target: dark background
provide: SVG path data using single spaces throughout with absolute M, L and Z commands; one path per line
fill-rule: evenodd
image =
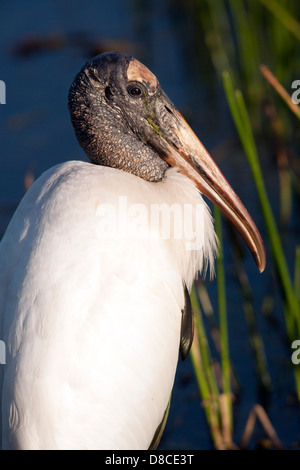
M 189 122 L 196 133 L 215 158 L 228 179 L 249 210 L 265 239 L 265 229 L 253 182 L 229 112 L 220 80 L 215 72 L 201 29 L 184 3 L 168 0 L 154 1 L 121 0 L 101 1 L 56 0 L 40 1 L 2 0 L 0 7 L 0 79 L 6 83 L 6 104 L 0 107 L 0 237 L 4 231 L 25 190 L 26 181 L 37 177 L 49 167 L 67 160 L 87 160 L 77 142 L 70 121 L 67 106 L 68 89 L 75 75 L 88 59 L 104 51 L 115 50 L 131 54 L 147 65 L 158 78 L 164 90 Z M 289 345 L 286 341 L 280 294 L 274 279 L 274 269 L 268 265 L 265 274 L 259 275 L 248 251 L 244 252 L 245 265 L 252 287 L 256 317 L 266 350 L 267 361 L 273 389 L 264 400 L 259 390 L 247 324 L 243 310 L 243 297 L 236 278 L 228 229 L 224 225 L 224 241 L 230 350 L 231 358 L 241 385 L 241 394 L 234 407 L 234 439 L 238 444 L 250 411 L 255 403 L 262 402 L 285 448 L 299 445 L 299 415 L 291 366 Z M 188 360 L 179 364 L 168 423 L 159 449 L 213 449 L 191 362 Z M 275 215 L 278 219 L 278 175 L 271 148 L 259 139 L 258 144 L 265 180 Z M 296 200 L 291 222 L 287 229 L 289 241 L 286 247 L 287 258 L 292 272 L 295 247 L 299 239 L 299 206 Z M 272 298 L 272 322 L 261 313 L 262 304 L 268 295 Z M 206 285 L 214 308 L 217 308 L 216 283 L 207 281 Z M 265 434 L 258 424 L 249 447 L 255 448 L 260 437 Z M 289 89 L 292 81 L 300 78 L 299 61 L 294 74 L 286 78 L 285 86 Z M 288 144 L 297 152 L 297 131 L 289 137 Z M 264 28 L 264 24 L 256 24 L 257 29 Z M 261 103 L 256 103 L 259 112 Z

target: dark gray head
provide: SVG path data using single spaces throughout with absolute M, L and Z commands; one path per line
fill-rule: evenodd
M 256 226 L 245 208 L 204 147 L 161 88 L 156 78 L 146 67 L 133 57 L 118 53 L 111 52 L 102 54 L 87 62 L 72 83 L 69 94 L 69 108 L 75 132 L 80 144 L 92 162 L 96 164 L 117 168 L 131 173 L 148 181 L 155 182 L 162 180 L 168 167 L 175 166 L 182 173 L 194 181 L 199 190 L 220 208 L 234 224 L 241 234 L 249 247 L 260 270 L 264 269 L 266 260 L 264 246 Z
M 157 153 L 155 146 L 161 123 L 166 120 L 174 106 L 163 92 L 156 78 L 147 68 L 134 58 L 120 53 L 110 52 L 97 56 L 85 64 L 72 83 L 69 94 L 69 108 L 73 125 L 79 142 L 89 158 L 94 163 L 121 169 L 139 176 L 148 181 L 160 181 L 169 165 Z

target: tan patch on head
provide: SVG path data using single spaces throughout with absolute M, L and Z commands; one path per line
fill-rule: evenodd
M 158 86 L 158 81 L 154 74 L 145 66 L 142 63 L 135 59 L 133 59 L 130 63 L 127 70 L 127 77 L 129 81 L 136 81 L 144 83 L 150 91 L 150 94 L 153 94 L 156 90 Z

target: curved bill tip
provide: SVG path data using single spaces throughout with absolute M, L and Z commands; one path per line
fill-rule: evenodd
M 261 274 L 265 270 L 266 264 L 266 254 L 265 247 L 259 232 L 256 226 L 252 220 L 252 227 L 254 227 L 254 232 L 251 236 L 253 241 L 254 248 L 252 250 L 248 244 L 250 250 L 256 264 Z M 241 234 L 247 244 L 247 237 L 243 236 L 242 232 Z

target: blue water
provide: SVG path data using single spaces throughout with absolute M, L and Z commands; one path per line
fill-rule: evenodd
M 67 108 L 68 89 L 74 76 L 86 60 L 99 51 L 119 49 L 134 55 L 146 64 L 157 76 L 168 95 L 187 118 L 202 141 L 209 150 L 217 149 L 219 154 L 224 142 L 236 137 L 218 82 L 213 79 L 208 85 L 198 72 L 193 74 L 193 65 L 186 56 L 180 29 L 170 12 L 167 1 L 116 0 L 112 2 L 95 0 L 84 2 L 77 0 L 35 1 L 7 0 L 1 2 L 0 29 L 0 79 L 6 82 L 6 105 L 0 105 L 0 237 L 24 192 L 24 176 L 30 170 L 36 178 L 46 169 L 62 161 L 86 158 L 75 138 Z M 273 390 L 267 410 L 278 433 L 287 447 L 299 438 L 299 424 L 296 408 L 288 403 L 293 390 L 292 376 L 289 369 L 289 353 L 277 330 L 284 329 L 279 295 L 275 296 L 275 313 L 280 328 L 272 328 L 259 313 L 267 285 L 274 294 L 274 283 L 271 270 L 260 278 L 250 255 L 245 252 L 247 272 L 254 292 L 254 305 L 267 350 L 267 359 L 273 382 Z M 179 364 L 169 420 L 160 445 L 160 449 L 211 449 L 212 445 L 199 398 L 191 364 L 189 360 Z M 256 378 L 246 322 L 242 308 L 242 297 L 234 274 L 231 251 L 225 248 L 230 339 L 232 360 L 244 391 L 235 410 L 235 439 L 238 444 L 248 415 L 258 398 Z M 247 165 L 239 150 L 229 154 L 226 149 L 221 153 L 220 166 L 254 217 L 264 236 L 262 219 Z M 276 175 L 266 162 L 265 171 L 268 188 L 276 187 Z M 41 39 L 55 37 L 57 46 L 51 50 L 41 44 Z M 216 283 L 212 282 L 208 286 L 214 307 L 217 308 Z M 226 248 L 229 234 L 224 230 Z M 300 236 L 298 227 L 294 237 Z

